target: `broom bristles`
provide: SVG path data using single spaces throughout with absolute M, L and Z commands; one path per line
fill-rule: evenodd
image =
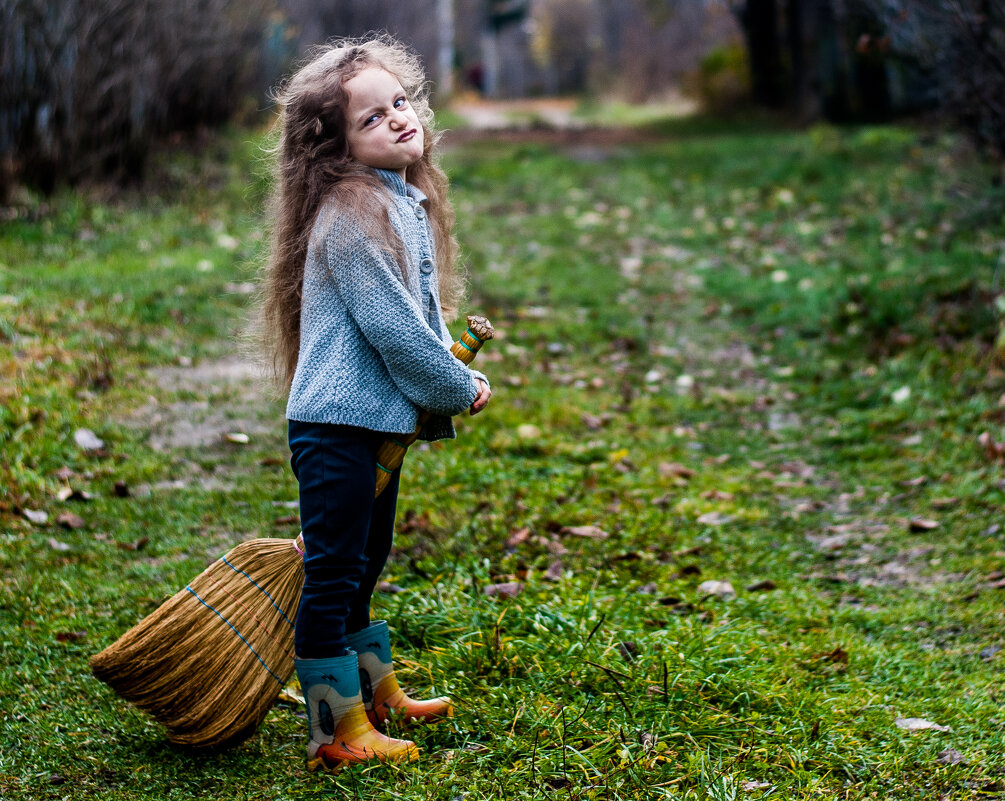
M 302 553 L 291 539 L 262 538 L 242 543 L 199 575 L 187 586 L 90 661 L 93 674 L 164 725 L 171 742 L 196 747 L 209 747 L 233 743 L 250 735 L 260 724 L 293 671 L 293 626 L 303 584 Z

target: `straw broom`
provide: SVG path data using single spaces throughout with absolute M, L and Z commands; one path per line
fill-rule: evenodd
M 235 744 L 254 733 L 294 670 L 293 634 L 304 578 L 302 536 L 293 539 L 261 538 L 242 543 L 205 570 L 185 588 L 89 661 L 93 673 L 121 696 L 147 712 L 165 726 L 169 741 L 200 749 Z M 377 496 L 382 490 L 431 415 L 422 411 L 413 434 L 386 439 L 378 451 Z M 470 316 L 466 332 L 451 347 L 452 354 L 469 365 L 483 343 L 493 337 L 492 325 L 484 317 Z

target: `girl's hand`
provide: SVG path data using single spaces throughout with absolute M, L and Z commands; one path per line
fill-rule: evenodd
M 470 414 L 474 415 L 483 410 L 488 404 L 492 394 L 490 389 L 487 383 L 480 379 L 476 379 L 476 384 L 478 389 L 478 393 L 470 408 Z

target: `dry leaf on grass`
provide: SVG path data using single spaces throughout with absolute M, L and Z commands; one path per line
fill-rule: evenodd
M 531 534 L 531 529 L 528 527 L 522 527 L 511 532 L 511 533 L 507 541 L 507 546 L 513 548 L 527 541 Z
M 691 478 L 695 475 L 695 471 L 681 464 L 673 462 L 663 462 L 658 465 L 658 471 L 661 476 L 666 477 L 675 477 L 687 480 Z
M 735 597 L 736 593 L 730 582 L 726 581 L 712 580 L 708 580 L 701 583 L 697 589 L 698 593 L 703 596 L 715 596 L 723 600 L 728 600 Z
M 703 525 L 717 526 L 727 524 L 733 520 L 733 516 L 721 512 L 711 511 L 703 514 L 697 518 L 697 522 Z
M 45 525 L 48 521 L 48 514 L 44 511 L 38 510 L 24 509 L 23 512 L 24 517 L 34 524 L 39 525 Z
M 81 449 L 87 451 L 96 451 L 101 450 L 105 447 L 105 443 L 99 438 L 90 429 L 82 428 L 75 431 L 74 436 L 74 440 Z
M 520 582 L 508 582 L 496 584 L 488 585 L 483 588 L 483 593 L 488 596 L 493 597 L 514 598 L 522 592 L 524 585 Z
M 992 438 L 989 432 L 984 431 L 977 440 L 983 449 L 987 458 L 994 461 L 1005 459 L 1005 442 L 999 442 Z
M 69 530 L 75 530 L 83 528 L 86 524 L 85 520 L 77 514 L 70 512 L 62 512 L 57 518 L 57 523 L 62 527 Z
M 563 526 L 560 533 L 584 538 L 602 540 L 608 538 L 609 534 L 597 526 L 589 525 L 584 525 L 580 526 Z
M 952 730 L 947 726 L 942 726 L 933 722 L 920 718 L 913 718 L 898 718 L 894 721 L 896 726 L 901 729 L 911 732 L 926 730 L 932 730 L 944 732 Z
M 78 501 L 87 501 L 91 500 L 93 496 L 89 493 L 82 490 L 72 488 L 68 486 L 61 487 L 56 495 L 57 499 L 64 502 L 69 500 Z
M 938 755 L 937 762 L 946 765 L 968 764 L 964 756 L 958 751 L 955 749 L 949 748 L 944 750 Z

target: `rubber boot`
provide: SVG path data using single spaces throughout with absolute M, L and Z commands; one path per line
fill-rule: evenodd
M 362 702 L 357 655 L 351 651 L 345 656 L 323 659 L 295 659 L 295 665 L 308 711 L 309 736 L 307 751 L 307 766 L 310 771 L 324 770 L 336 772 L 346 765 L 374 760 L 405 761 L 418 759 L 418 749 L 412 741 L 390 738 L 375 730 L 368 718 Z
M 406 722 L 429 722 L 453 716 L 454 708 L 450 698 L 440 697 L 428 700 L 416 700 L 408 697 L 399 685 L 392 664 L 388 629 L 386 621 L 371 621 L 369 628 L 348 635 L 349 646 L 358 653 L 360 681 L 365 710 L 374 727 L 380 727 L 391 717 Z

